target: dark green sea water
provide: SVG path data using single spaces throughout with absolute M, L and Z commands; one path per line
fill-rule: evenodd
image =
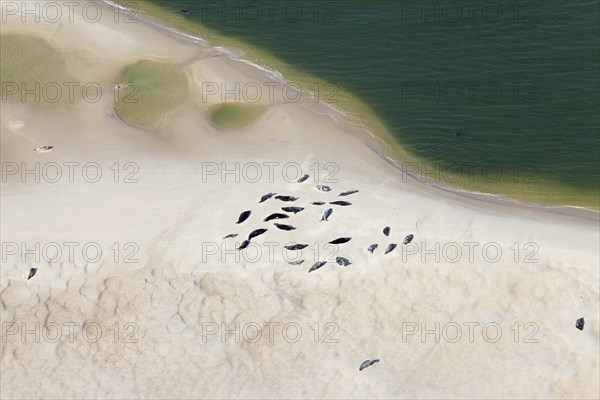
M 546 203 L 576 205 L 599 209 L 600 155 L 600 16 L 600 1 L 396 1 L 392 0 L 346 1 L 169 1 L 149 0 L 163 9 L 177 14 L 182 7 L 191 13 L 182 17 L 213 32 L 213 45 L 225 38 L 237 39 L 251 48 L 264 50 L 279 61 L 272 63 L 264 56 L 256 61 L 267 66 L 276 66 L 287 78 L 294 70 L 322 79 L 362 100 L 370 109 L 360 109 L 348 103 L 348 111 L 366 119 L 374 116 L 382 122 L 412 161 L 411 169 L 423 170 L 422 160 L 441 171 L 429 175 L 435 181 L 472 190 Z M 344 97 L 341 93 L 338 106 L 345 108 Z

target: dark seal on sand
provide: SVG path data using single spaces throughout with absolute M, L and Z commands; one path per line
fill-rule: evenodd
M 275 223 L 275 225 L 278 229 L 282 230 L 287 231 L 295 230 L 297 228 L 291 225 L 290 225 Z
M 395 243 L 391 243 L 393 244 L 389 244 L 386 249 L 384 253 L 385 254 L 387 254 L 394 250 L 397 246 Z
M 247 220 L 250 216 L 251 215 L 251 211 L 248 210 L 241 213 L 238 219 L 237 224 L 240 224 Z
M 320 261 L 313 264 L 313 266 L 309 269 L 309 273 L 322 267 L 328 262 L 324 261 Z
M 246 248 L 250 245 L 250 241 L 248 240 L 244 240 L 246 241 L 243 241 L 237 249 L 238 250 L 242 250 Z
M 333 202 L 329 202 L 329 204 L 343 206 L 348 206 L 353 204 L 347 201 L 331 201 Z
M 268 216 L 264 219 L 264 222 L 267 222 L 274 219 L 282 219 L 289 218 L 289 215 L 284 214 L 280 213 L 275 213 Z
M 302 183 L 306 181 L 310 176 L 307 174 L 304 175 L 296 181 L 298 182 L 296 183 Z
M 275 193 L 268 193 L 264 195 L 263 195 L 260 200 L 259 203 L 265 202 L 265 201 L 269 199 L 275 195 L 277 194 Z
M 576 322 L 576 328 L 580 330 L 583 330 L 584 328 L 585 322 L 584 318 L 579 318 Z
M 277 199 L 281 201 L 287 202 L 291 202 L 295 201 L 299 199 L 298 197 L 289 196 L 285 196 L 279 195 L 274 198 Z
M 33 277 L 34 277 L 37 272 L 37 268 L 31 268 L 29 274 L 27 278 L 27 280 L 29 280 Z
M 349 237 L 342 237 L 329 242 L 329 244 L 341 244 L 349 242 L 352 239 Z
M 282 210 L 286 212 L 291 212 L 295 214 L 304 210 L 304 208 L 302 207 L 282 207 Z
M 264 234 L 267 230 L 268 229 L 261 228 L 253 231 L 249 234 L 248 239 L 249 241 L 258 236 Z
M 367 360 L 362 363 L 359 368 L 359 371 L 361 371 L 366 368 L 373 365 L 374 364 L 380 361 L 379 359 L 373 359 L 371 360 Z
M 301 250 L 309 246 L 307 245 L 309 244 L 294 244 L 292 245 L 287 245 L 283 247 L 287 249 L 288 250 Z

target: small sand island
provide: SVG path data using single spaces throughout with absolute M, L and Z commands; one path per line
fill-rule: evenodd
M 0 120 L 3 175 L 1 202 L 3 260 L 0 272 L 2 344 L 0 397 L 7 398 L 595 398 L 599 391 L 599 215 L 591 211 L 532 206 L 448 190 L 416 181 L 390 160 L 385 144 L 357 127 L 361 116 L 344 117 L 323 103 L 311 108 L 308 97 L 292 102 L 276 89 L 273 97 L 248 95 L 258 86 L 283 84 L 263 70 L 143 17 L 135 23 L 115 22 L 113 6 L 94 1 L 105 13 L 92 25 L 77 13 L 71 23 L 23 23 L 10 14 L 0 33 L 2 97 Z

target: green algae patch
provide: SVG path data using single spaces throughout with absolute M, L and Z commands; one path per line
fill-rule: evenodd
M 263 115 L 266 110 L 265 106 L 253 104 L 227 103 L 224 103 L 214 106 L 210 110 L 210 120 L 218 129 L 227 130 L 240 129 L 251 125 Z
M 0 36 L 0 89 L 3 102 L 10 101 L 50 106 L 67 104 L 76 100 L 70 93 L 69 84 L 76 82 L 75 78 L 68 73 L 64 60 L 60 53 L 46 41 L 40 38 L 23 35 L 9 34 Z
M 127 122 L 142 127 L 154 127 L 166 123 L 169 117 L 185 102 L 189 95 L 188 82 L 186 75 L 180 67 L 176 65 L 148 60 L 142 60 L 127 67 L 123 73 L 117 88 L 116 103 L 115 109 L 120 117 Z

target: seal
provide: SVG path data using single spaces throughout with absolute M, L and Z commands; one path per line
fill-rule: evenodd
M 250 245 L 250 240 L 244 240 L 237 249 L 238 251 L 241 250 L 245 249 L 246 248 Z
M 282 210 L 286 212 L 291 212 L 295 214 L 304 210 L 304 208 L 302 207 L 282 207 Z
M 583 330 L 584 328 L 585 322 L 584 318 L 579 318 L 576 322 L 576 328 L 580 330 Z
M 223 240 L 236 237 L 237 236 L 239 235 L 236 233 L 232 233 L 234 234 L 229 234 L 224 237 L 223 236 Z
M 261 228 L 259 229 L 257 229 L 251 232 L 248 237 L 248 241 L 249 241 L 254 238 L 265 233 L 267 230 L 268 229 Z
M 287 249 L 288 250 L 301 250 L 309 246 L 307 245 L 309 244 L 294 244 L 292 245 L 287 245 L 283 247 Z
M 331 187 L 324 185 L 316 185 L 315 188 L 320 191 L 327 192 L 331 191 L 332 190 Z
M 353 204 L 347 201 L 331 201 L 333 202 L 329 202 L 329 204 L 343 206 L 349 206 Z
M 264 219 L 264 222 L 267 222 L 274 219 L 282 219 L 289 218 L 289 215 L 284 214 L 280 213 L 275 213 L 268 216 Z
M 378 246 L 378 244 L 371 244 L 370 246 L 369 244 L 368 251 L 371 253 L 375 252 L 374 251 Z
M 351 264 L 350 260 L 344 257 L 339 256 L 337 257 L 336 258 L 336 263 L 340 265 L 345 267 Z
M 274 197 L 277 199 L 286 202 L 291 202 L 295 201 L 299 199 L 298 197 L 289 196 L 285 196 L 279 195 Z
M 313 264 L 313 266 L 308 271 L 309 273 L 318 269 L 324 266 L 327 262 L 328 261 L 320 261 Z
M 44 153 L 49 152 L 55 147 L 53 146 L 49 146 L 45 145 L 47 146 L 40 146 L 34 149 L 35 152 L 40 153 Z
M 314 201 L 316 202 L 311 202 L 312 205 L 316 205 L 318 206 L 326 204 L 325 202 L 319 201 Z
M 291 261 L 287 264 L 292 265 L 300 265 L 306 260 L 302 259 L 301 260 Z
M 387 254 L 394 250 L 396 248 L 397 244 L 393 243 L 391 244 L 389 244 L 386 249 L 384 253 L 385 254 Z
M 403 242 L 404 245 L 408 244 L 413 240 L 414 236 L 413 234 L 410 234 L 406 236 Z
M 383 230 L 383 232 L 385 236 L 389 236 L 391 229 L 389 226 L 387 228 L 386 226 Z
M 339 194 L 339 196 L 346 196 L 354 194 L 359 192 L 359 190 L 348 190 L 350 191 L 346 191 Z
M 263 195 L 260 200 L 259 203 L 265 202 L 266 201 L 273 197 L 277 193 L 268 193 L 264 195 Z
M 359 368 L 359 371 L 361 371 L 366 368 L 371 366 L 376 363 L 380 361 L 379 359 L 373 359 L 371 360 L 367 360 L 362 363 Z
M 251 211 L 249 210 L 241 213 L 236 224 L 240 224 L 247 220 L 250 216 L 251 215 Z
M 37 272 L 37 268 L 31 268 L 27 278 L 27 280 L 29 280 L 35 276 Z
M 296 228 L 296 227 L 289 225 L 275 223 L 274 225 L 279 229 L 281 230 L 288 231 L 295 230 Z
M 349 237 L 342 237 L 329 242 L 329 244 L 341 244 L 349 242 L 352 239 Z
M 311 175 L 306 174 L 304 175 L 296 181 L 298 182 L 296 183 L 302 183 L 306 181 L 310 176 Z
M 333 209 L 331 208 L 327 208 L 329 209 L 324 210 L 321 217 L 320 221 L 328 221 L 328 218 L 332 215 L 333 211 Z

